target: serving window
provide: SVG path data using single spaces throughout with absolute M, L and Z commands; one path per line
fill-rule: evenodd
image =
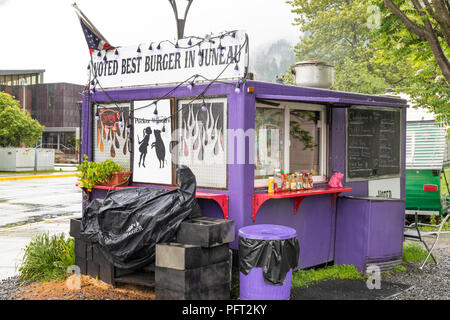
M 198 187 L 223 189 L 227 188 L 227 136 L 226 132 L 228 124 L 227 109 L 227 98 L 217 98 L 215 99 L 210 99 L 191 101 L 187 100 L 178 102 L 178 118 L 177 122 L 178 126 L 178 140 L 177 161 L 178 165 L 185 165 L 189 167 L 196 177 Z M 202 108 L 205 102 L 206 108 Z
M 325 106 L 298 103 L 282 102 L 272 102 L 268 103 L 257 103 L 255 117 L 255 187 L 267 187 L 267 179 L 274 174 L 275 169 L 281 169 L 288 173 L 301 172 L 305 171 L 313 173 L 313 178 L 316 182 L 325 180 L 326 174 L 326 133 Z

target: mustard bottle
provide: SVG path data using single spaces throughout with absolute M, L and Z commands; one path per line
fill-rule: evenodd
M 297 185 L 296 181 L 295 174 L 293 174 L 291 175 L 290 184 L 290 190 L 292 191 L 296 191 L 297 189 Z
M 274 193 L 275 191 L 274 186 L 274 182 L 275 182 L 273 177 L 269 177 L 268 182 L 268 193 Z

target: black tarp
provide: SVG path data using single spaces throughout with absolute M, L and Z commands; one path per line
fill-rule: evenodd
M 276 285 L 283 285 L 288 271 L 297 267 L 299 255 L 299 244 L 297 238 L 295 237 L 283 240 L 261 240 L 239 237 L 239 270 L 246 276 L 254 268 L 262 268 L 264 280 L 267 284 Z
M 191 170 L 185 166 L 177 168 L 177 176 L 179 184 L 179 188 L 168 190 L 145 187 L 122 189 L 108 193 L 104 199 L 95 199 L 87 207 L 82 217 L 81 236 L 87 241 L 99 244 L 101 250 L 107 259 L 118 268 L 129 269 L 137 269 L 154 262 L 155 254 L 155 247 L 157 243 L 174 241 L 179 226 L 183 220 L 202 216 L 201 210 L 195 197 L 196 189 L 196 180 Z

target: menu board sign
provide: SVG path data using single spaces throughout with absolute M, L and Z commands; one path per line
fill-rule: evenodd
M 347 155 L 346 159 L 347 167 L 347 180 L 366 180 L 374 178 L 400 176 L 401 170 L 401 138 L 402 134 L 401 125 L 401 110 L 393 108 L 353 106 L 347 110 Z

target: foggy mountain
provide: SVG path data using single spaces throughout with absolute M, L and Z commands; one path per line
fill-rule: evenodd
M 275 82 L 277 77 L 281 74 L 287 72 L 287 69 L 295 63 L 295 55 L 289 41 L 282 39 L 275 42 L 260 46 L 251 50 L 250 53 L 250 64 L 249 71 L 255 74 L 255 80 L 270 82 Z

